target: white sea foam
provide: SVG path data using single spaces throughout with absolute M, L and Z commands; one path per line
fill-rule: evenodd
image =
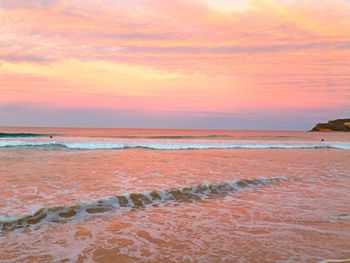
M 28 141 L 22 140 L 0 140 L 0 148 L 19 147 L 40 147 L 63 148 L 82 150 L 122 149 L 137 148 L 141 148 L 159 150 L 187 150 L 194 149 L 192 150 L 211 149 L 323 149 L 327 148 L 342 149 L 350 149 L 350 142 L 309 142 L 299 141 L 294 142 L 270 141 L 269 142 L 263 141 L 194 141 L 190 142 L 182 141 L 172 141 L 166 140 L 161 142 L 149 141 L 102 141 L 89 141 L 91 140 L 83 141 L 42 141 L 32 140 Z
M 238 191 L 247 188 L 253 188 L 270 184 L 289 181 L 286 177 L 274 177 L 272 178 L 244 179 L 233 179 L 226 181 L 209 183 L 207 182 L 187 187 L 177 187 L 164 190 L 160 189 L 152 191 L 146 191 L 138 193 L 126 193 L 123 195 L 113 196 L 85 201 L 73 204 L 68 204 L 64 206 L 53 206 L 43 207 L 29 213 L 16 216 L 0 216 L 0 230 L 9 230 L 38 224 L 43 221 L 50 222 L 64 222 L 72 218 L 107 212 L 117 209 L 128 208 L 139 208 L 151 205 L 156 205 L 161 203 L 174 202 L 182 202 L 199 200 L 206 197 L 212 196 L 225 195 L 233 191 Z

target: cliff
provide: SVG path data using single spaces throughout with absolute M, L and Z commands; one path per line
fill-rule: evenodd
M 326 123 L 320 123 L 316 124 L 314 128 L 310 131 L 319 131 L 324 132 L 331 131 L 335 131 L 350 132 L 350 119 L 336 119 L 338 120 L 333 120 L 329 121 Z

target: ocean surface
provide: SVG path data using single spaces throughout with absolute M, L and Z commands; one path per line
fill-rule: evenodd
M 135 129 L 7 128 L 0 128 L 0 262 L 345 262 L 350 259 L 350 133 L 322 133 L 278 131 L 159 130 Z

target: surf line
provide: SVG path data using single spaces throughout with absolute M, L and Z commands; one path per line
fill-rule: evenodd
M 222 196 L 234 191 L 239 191 L 248 188 L 259 187 L 289 180 L 284 177 L 275 177 L 273 178 L 247 179 L 234 179 L 221 182 L 207 183 L 203 183 L 189 187 L 179 187 L 162 190 L 156 190 L 137 193 L 129 193 L 121 195 L 112 196 L 95 200 L 85 201 L 76 204 L 65 206 L 60 206 L 44 207 L 32 213 L 15 216 L 0 216 L 0 231 L 6 231 L 36 225 L 42 222 L 62 223 L 74 218 L 102 213 L 109 211 L 126 208 L 133 209 L 173 202 L 191 202 L 204 199 L 209 197 Z

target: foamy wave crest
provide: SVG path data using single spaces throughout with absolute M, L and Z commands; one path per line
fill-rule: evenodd
M 224 138 L 225 139 L 229 138 L 233 138 L 233 136 L 227 135 L 199 135 L 195 136 L 187 135 L 166 135 L 160 136 L 162 135 L 156 136 L 141 136 L 124 135 L 120 136 L 116 136 L 116 138 L 138 139 L 181 139 L 220 139 Z
M 251 142 L 247 141 L 233 142 L 212 142 L 208 141 L 204 142 L 181 142 L 175 141 L 153 142 L 143 141 L 135 142 L 129 141 L 124 142 L 112 141 L 94 141 L 72 142 L 62 142 L 40 141 L 12 141 L 4 140 L 0 142 L 0 148 L 23 147 L 35 147 L 58 148 L 65 148 L 79 150 L 127 149 L 138 148 L 157 150 L 183 150 L 228 149 L 329 149 L 350 149 L 350 142 L 270 142 Z
M 54 142 L 42 141 L 44 142 L 36 141 L 0 141 L 0 148 L 8 148 L 15 147 L 19 148 L 23 147 L 27 147 L 50 148 L 65 148 L 81 150 L 88 149 L 122 149 L 127 148 L 124 144 L 120 143 L 110 142 Z
M 224 195 L 233 191 L 238 191 L 250 187 L 257 187 L 284 181 L 288 180 L 284 177 L 276 177 L 274 178 L 266 178 L 247 180 L 249 179 L 232 180 L 215 183 L 204 183 L 189 187 L 180 187 L 163 190 L 157 190 L 138 193 L 133 193 L 103 198 L 96 200 L 86 201 L 71 205 L 65 206 L 44 207 L 32 213 L 16 216 L 0 216 L 0 230 L 6 231 L 38 224 L 42 222 L 54 222 L 58 223 L 65 222 L 70 219 L 95 214 L 102 213 L 113 210 L 127 208 L 139 208 L 152 205 L 157 205 L 170 202 L 189 202 L 203 199 L 211 196 Z
M 30 133 L 0 133 L 0 138 L 9 138 L 26 137 L 36 137 L 51 136 L 47 134 Z

